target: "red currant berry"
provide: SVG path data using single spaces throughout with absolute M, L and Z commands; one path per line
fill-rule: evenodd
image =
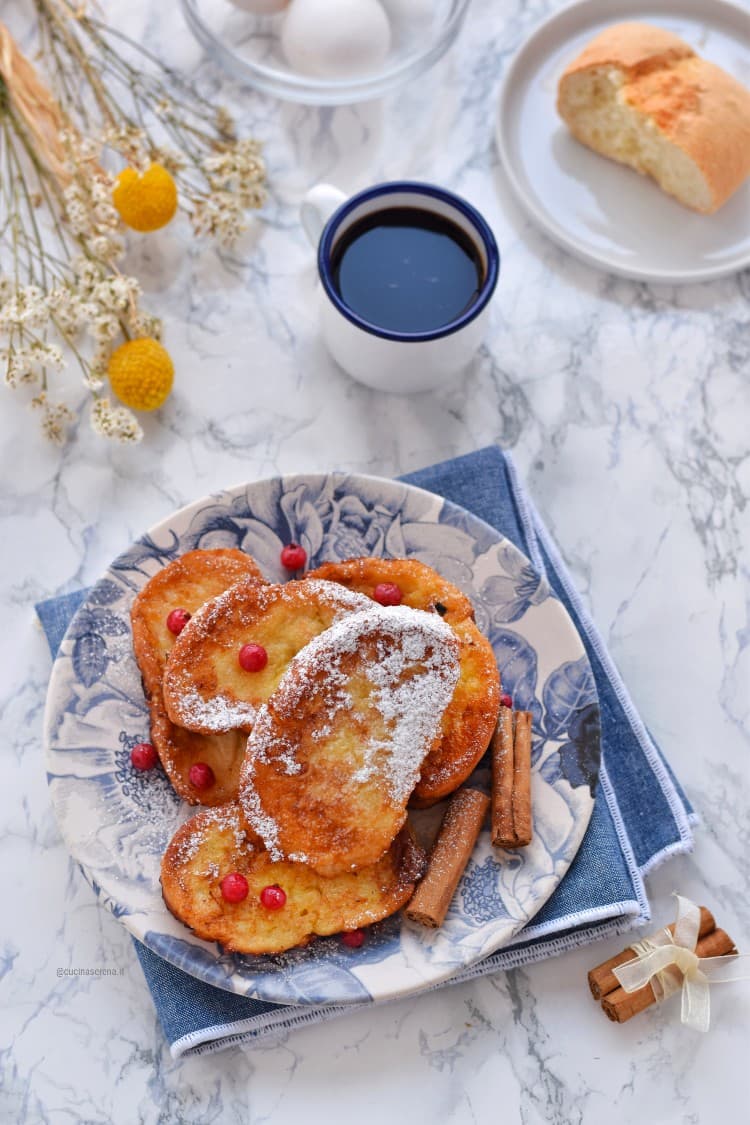
M 140 771 L 148 771 L 155 767 L 158 760 L 158 756 L 154 746 L 149 743 L 139 743 L 132 748 L 131 753 L 131 762 L 134 768 Z
M 402 591 L 398 585 L 393 583 L 381 583 L 376 585 L 373 592 L 373 598 L 383 606 L 395 606 L 401 604 L 403 597 Z
M 241 646 L 238 655 L 238 661 L 243 670 L 250 672 L 257 672 L 265 668 L 268 662 L 268 657 L 267 652 L 263 646 L 252 643 Z
M 242 874 L 237 872 L 232 872 L 224 877 L 220 884 L 221 894 L 226 901 L 232 903 L 238 903 L 242 901 L 247 897 L 249 890 L 248 882 Z
M 341 940 L 343 944 L 350 948 L 358 948 L 362 946 L 365 940 L 365 932 L 361 929 L 355 929 L 355 930 L 343 932 L 341 936 Z
M 212 769 L 207 763 L 201 762 L 196 762 L 190 767 L 189 774 L 189 780 L 193 787 L 199 790 L 204 790 L 212 786 L 215 782 L 215 775 Z
M 280 555 L 280 560 L 283 567 L 291 571 L 299 570 L 303 568 L 307 560 L 307 551 L 300 545 L 293 542 L 283 548 Z
M 185 626 L 191 618 L 191 614 L 183 608 L 178 608 L 171 611 L 168 616 L 166 622 L 168 630 L 174 635 L 177 636 L 181 633 Z
M 507 708 L 512 709 L 513 705 L 513 699 L 511 695 L 507 693 L 502 693 L 500 696 L 500 704 Z
M 260 896 L 260 900 L 263 906 L 270 910 L 276 910 L 280 909 L 285 905 L 287 898 L 285 891 L 279 885 L 268 885 L 262 889 Z

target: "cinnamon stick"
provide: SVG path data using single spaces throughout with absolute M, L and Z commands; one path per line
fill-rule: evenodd
M 631 946 L 594 968 L 588 974 L 588 982 L 593 997 L 597 1001 L 620 987 L 619 982 L 613 971 L 617 967 L 635 958 L 635 953 Z M 700 907 L 700 915 L 699 940 L 715 930 L 715 919 L 711 912 L 705 907 Z M 675 924 L 668 925 L 669 932 L 674 934 Z
M 423 926 L 438 928 L 444 920 L 460 879 L 472 853 L 491 801 L 483 792 L 463 787 L 452 796 L 446 812 L 439 833 L 431 851 L 426 872 L 405 911 L 407 917 Z
M 497 726 L 491 742 L 492 772 L 492 793 L 491 836 L 492 844 L 496 846 L 506 846 L 504 842 L 514 839 L 512 793 L 513 795 L 513 716 L 512 709 L 501 706 Z
M 532 840 L 531 793 L 531 765 L 532 713 L 519 710 L 514 717 L 514 775 L 513 798 L 513 823 L 516 840 L 515 847 L 527 846 Z
M 501 707 L 497 726 L 492 742 L 492 825 L 491 838 L 494 846 L 513 848 L 529 845 L 532 837 L 531 795 L 531 744 L 532 716 L 530 712 L 521 711 L 513 713 L 509 708 Z
M 620 1023 L 625 1022 L 657 1001 L 651 983 L 642 988 L 629 993 L 619 986 L 602 999 L 602 1008 L 610 1020 Z M 728 955 L 737 952 L 733 940 L 724 930 L 716 928 L 697 942 L 695 952 L 699 958 Z

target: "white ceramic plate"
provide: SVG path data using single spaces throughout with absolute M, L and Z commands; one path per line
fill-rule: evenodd
M 510 542 L 466 511 L 418 488 L 375 478 L 330 473 L 262 481 L 203 499 L 163 521 L 114 561 L 71 623 L 53 668 L 45 719 L 48 775 L 53 802 L 65 841 L 98 896 L 145 946 L 196 977 L 225 989 L 279 1003 L 342 1003 L 398 996 L 435 984 L 510 941 L 549 898 L 572 862 L 590 819 L 599 765 L 598 700 L 589 662 L 568 613 L 530 563 Z M 150 576 L 181 553 L 195 548 L 236 547 L 253 554 L 271 581 L 285 580 L 278 558 L 282 545 L 294 539 L 306 546 L 310 565 L 362 555 L 413 556 L 430 564 L 472 596 L 479 625 L 491 639 L 507 691 L 534 716 L 532 792 L 535 836 L 530 848 L 499 854 L 483 832 L 443 928 L 427 932 L 397 916 L 369 928 L 366 944 L 354 951 L 333 936 L 281 956 L 242 957 L 196 938 L 167 911 L 159 889 L 160 859 L 177 826 L 194 811 L 177 798 L 161 769 L 139 774 L 129 765 L 132 745 L 149 737 L 148 717 L 139 672 L 132 652 L 129 617 L 133 597 Z M 487 783 L 487 767 L 480 767 L 478 781 Z
M 684 283 L 714 279 L 750 265 L 750 180 L 714 216 L 695 214 L 661 191 L 654 182 L 595 153 L 574 140 L 555 110 L 558 80 L 566 65 L 575 58 L 587 41 L 608 25 L 628 20 L 653 23 L 678 34 L 706 59 L 719 65 L 745 84 L 750 86 L 750 12 L 719 0 L 584 0 L 553 15 L 532 34 L 512 61 L 499 98 L 496 133 L 501 161 L 515 194 L 534 222 L 559 244 L 586 262 L 624 276 L 653 282 Z

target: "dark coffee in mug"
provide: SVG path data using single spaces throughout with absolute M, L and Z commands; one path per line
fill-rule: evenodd
M 422 333 L 435 331 L 459 319 L 476 301 L 484 283 L 484 270 L 480 253 L 471 237 L 450 219 L 424 208 L 392 206 L 367 215 L 356 221 L 340 236 L 331 253 L 331 271 L 333 284 L 344 304 L 364 321 L 383 330 L 402 333 Z

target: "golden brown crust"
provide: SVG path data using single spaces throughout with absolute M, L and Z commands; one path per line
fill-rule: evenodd
M 375 557 L 362 557 L 334 563 L 326 563 L 306 575 L 306 579 L 321 579 L 338 583 L 349 589 L 372 598 L 376 586 L 381 583 L 393 583 L 399 586 L 403 594 L 402 604 L 425 611 L 436 611 L 436 606 L 442 606 L 445 611 L 438 610 L 445 621 L 451 624 L 469 618 L 474 619 L 474 609 L 468 597 L 429 566 L 415 559 L 386 559 Z
M 668 67 L 682 59 L 695 56 L 693 49 L 678 36 L 661 28 L 636 22 L 623 22 L 606 28 L 589 42 L 563 73 L 561 81 L 571 75 L 595 67 L 614 66 L 624 71 L 630 81 L 647 72 Z
M 240 582 L 205 605 L 186 626 L 171 650 L 164 677 L 164 698 L 168 714 L 174 723 L 202 734 L 242 728 L 250 731 L 258 707 L 270 697 L 292 659 L 305 645 L 342 616 L 369 606 L 369 602 L 331 583 L 293 581 L 283 585 L 262 585 L 251 580 Z M 260 644 L 267 652 L 268 664 L 256 673 L 243 670 L 238 661 L 239 649 L 246 643 Z
M 150 579 L 135 598 L 131 613 L 134 652 L 140 669 L 151 718 L 151 738 L 169 778 L 178 794 L 190 803 L 218 804 L 236 796 L 239 769 L 245 746 L 245 738 L 234 734 L 219 738 L 204 739 L 174 726 L 169 719 L 164 705 L 162 681 L 166 659 L 175 639 L 166 627 L 166 619 L 171 609 L 180 608 L 194 614 L 203 603 L 243 578 L 262 583 L 261 573 L 252 557 L 234 549 L 193 550 L 170 563 Z M 210 765 L 216 778 L 215 786 L 198 792 L 191 784 L 188 777 L 190 766 L 199 761 Z
M 135 598 L 131 611 L 134 650 L 143 676 L 149 690 L 163 675 L 166 659 L 176 639 L 167 628 L 166 619 L 171 609 L 182 608 L 193 614 L 207 601 L 241 580 L 249 578 L 261 583 L 265 581 L 255 561 L 248 555 L 236 549 L 192 550 L 168 564 L 151 578 Z
M 443 620 L 451 625 L 460 643 L 461 672 L 453 698 L 443 718 L 441 740 L 432 750 L 423 764 L 420 780 L 410 802 L 415 807 L 426 807 L 448 796 L 467 779 L 487 749 L 497 722 L 500 691 L 500 679 L 491 645 L 474 624 L 474 610 L 468 597 L 429 566 L 416 560 L 368 558 L 359 558 L 337 563 L 325 564 L 307 575 L 345 584 L 348 588 L 371 597 L 377 584 L 388 581 L 397 584 L 404 594 L 403 605 L 434 612 L 436 606 L 444 607 Z
M 407 828 L 402 831 L 390 848 L 373 866 L 330 878 L 322 877 L 300 863 L 272 862 L 261 841 L 247 825 L 237 804 L 203 811 L 179 828 L 164 854 L 161 875 L 164 900 L 171 912 L 201 939 L 219 942 L 226 950 L 248 954 L 272 954 L 308 944 L 313 938 L 366 926 L 391 915 L 409 900 L 426 860 Z M 248 880 L 249 892 L 243 902 L 232 904 L 223 900 L 219 883 L 229 872 L 239 872 Z M 282 909 L 270 911 L 260 903 L 260 892 L 267 885 L 280 885 L 288 896 Z
M 249 740 L 241 774 L 239 799 L 248 821 L 261 836 L 273 857 L 304 862 L 326 876 L 374 863 L 384 853 L 406 819 L 406 808 L 426 755 L 440 736 L 440 722 L 454 691 L 459 671 L 459 646 L 450 628 L 435 615 L 402 607 L 381 608 L 370 603 L 367 611 L 349 616 L 315 639 L 295 658 L 273 696 L 259 714 Z
M 627 88 L 624 95 L 631 105 L 654 121 L 658 129 L 689 156 L 701 170 L 713 196 L 712 210 L 718 209 L 750 174 L 750 92 L 719 67 L 696 56 L 660 75 L 650 72 L 642 81 Z
M 419 781 L 410 800 L 411 807 L 427 807 L 446 797 L 457 789 L 470 775 L 488 748 L 497 723 L 500 700 L 500 678 L 493 650 L 489 642 L 472 621 L 466 620 L 452 626 L 460 644 L 460 674 L 452 700 L 443 717 L 440 740 L 424 761 Z
M 608 28 L 595 38 L 566 69 L 561 78 L 558 91 L 558 111 L 579 140 L 587 141 L 576 131 L 575 114 L 569 102 L 569 86 L 577 77 L 588 72 L 615 70 L 620 72 L 623 82 L 618 94 L 626 104 L 645 116 L 662 135 L 690 158 L 704 178 L 712 202 L 700 209 L 710 213 L 718 209 L 750 175 L 750 91 L 719 67 L 699 57 L 678 37 L 660 28 L 638 23 L 623 23 Z

